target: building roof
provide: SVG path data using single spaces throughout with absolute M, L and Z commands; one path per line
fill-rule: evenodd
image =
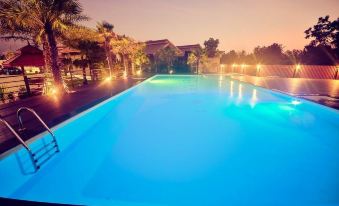
M 145 53 L 148 55 L 152 54 L 153 55 L 160 50 L 169 46 L 170 47 L 171 47 L 178 51 L 178 54 L 182 54 L 182 51 L 178 48 L 172 43 L 167 39 L 163 39 L 161 40 L 149 41 L 145 42 L 146 44 Z
M 68 47 L 60 43 L 58 43 L 57 47 L 58 49 L 58 53 L 62 55 L 71 54 L 79 54 L 80 52 L 81 51 L 73 48 Z
M 21 67 L 28 66 L 41 67 L 45 65 L 43 53 L 40 49 L 31 45 L 28 45 L 21 48 L 15 52 L 15 56 L 11 58 L 3 63 L 3 66 Z
M 193 45 L 189 45 L 177 46 L 181 51 L 186 52 L 192 52 L 203 48 L 199 45 L 201 44 L 195 44 Z

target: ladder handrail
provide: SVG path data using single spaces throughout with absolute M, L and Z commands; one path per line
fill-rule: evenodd
M 25 148 L 27 150 L 28 150 L 29 153 L 32 153 L 30 149 L 23 139 L 20 136 L 7 121 L 1 118 L 0 117 L 0 122 L 2 122 L 12 133 L 17 139 Z
M 9 123 L 0 116 L 0 122 L 2 122 L 13 134 L 16 138 L 23 146 L 28 152 L 31 160 L 35 169 L 34 172 L 38 171 L 40 167 L 43 163 L 39 163 L 39 159 L 44 155 L 37 156 L 37 152 L 33 153 L 33 152 L 28 146 L 26 143 L 14 129 Z M 22 131 L 24 129 L 21 114 L 24 111 L 28 111 L 32 113 L 39 121 L 51 135 L 53 140 L 48 144 L 48 147 L 52 143 L 54 144 L 53 148 L 55 148 L 57 153 L 58 152 L 60 151 L 55 136 L 51 130 L 36 112 L 32 109 L 26 107 L 22 107 L 17 110 L 17 117 L 19 122 L 20 128 Z M 42 154 L 44 154 L 49 153 L 51 149 L 50 147 L 49 150 Z M 47 157 L 50 158 L 50 157 L 51 156 Z
M 40 122 L 50 134 L 55 142 L 56 140 L 54 133 L 51 130 L 46 124 L 34 110 L 30 108 L 24 107 L 22 107 L 17 110 L 17 116 L 20 126 L 21 129 L 24 129 L 23 124 L 23 122 L 21 116 L 22 111 L 26 111 L 24 110 L 31 112 Z

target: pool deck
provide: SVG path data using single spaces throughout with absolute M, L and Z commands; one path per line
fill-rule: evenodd
M 231 78 L 258 86 L 270 89 L 279 91 L 290 95 L 295 96 L 309 100 L 335 109 L 339 109 L 339 80 L 323 79 L 313 79 L 291 78 L 269 77 L 259 77 L 251 76 L 235 75 L 230 77 Z
M 147 78 L 130 78 L 126 79 L 113 80 L 110 82 L 103 82 L 99 84 L 94 84 L 83 87 L 76 92 L 57 97 L 45 96 L 38 96 L 9 103 L 0 105 L 0 116 L 10 123 L 17 131 L 19 127 L 15 112 L 21 107 L 28 107 L 34 109 L 49 126 L 52 127 L 89 108 L 123 91 L 145 80 Z M 43 127 L 31 114 L 23 113 L 24 124 L 28 131 L 22 134 L 23 139 L 27 140 L 44 131 Z M 19 144 L 12 134 L 4 125 L 0 125 L 0 154 L 3 153 Z

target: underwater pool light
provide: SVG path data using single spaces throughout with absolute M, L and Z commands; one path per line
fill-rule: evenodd
M 293 100 L 291 103 L 294 105 L 300 105 L 301 103 L 301 101 L 297 100 Z

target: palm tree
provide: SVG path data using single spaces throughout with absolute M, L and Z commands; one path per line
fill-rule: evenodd
M 88 18 L 81 14 L 83 10 L 78 0 L 0 0 L 0 34 L 4 38 L 9 39 L 29 39 L 34 41 L 35 43 L 43 45 L 45 60 L 47 70 L 51 70 L 53 74 L 54 86 L 61 92 L 65 92 L 65 86 L 62 78 L 61 71 L 58 64 L 58 56 L 57 43 L 56 39 L 69 29 L 76 26 L 79 21 L 87 20 Z
M 170 47 L 167 47 L 163 48 L 158 51 L 157 51 L 155 55 L 157 60 L 165 66 L 166 66 L 167 72 L 169 72 L 171 67 L 173 67 L 173 63 L 179 54 L 174 48 Z
M 113 33 L 114 25 L 111 24 L 107 22 L 103 21 L 103 22 L 97 24 L 97 31 L 102 38 L 103 40 L 106 57 L 108 65 L 110 72 L 110 78 L 112 75 L 112 60 L 110 43 L 111 39 L 115 38 L 116 36 L 114 32 Z
M 79 64 L 82 65 L 84 81 L 84 84 L 88 84 L 86 76 L 86 67 L 89 67 L 92 79 L 93 81 L 93 76 L 92 67 L 94 63 L 97 63 L 101 60 L 99 56 L 98 58 L 98 53 L 100 57 L 101 53 L 100 54 L 101 49 L 102 49 L 96 41 L 84 40 L 82 40 L 78 42 L 78 46 L 76 48 L 80 50 L 81 55 L 81 59 L 79 60 L 83 63 Z
M 71 80 L 71 84 L 72 88 L 74 88 L 73 77 L 73 62 L 69 54 L 67 57 L 62 60 L 62 64 L 64 68 L 65 76 L 67 76 L 67 73 L 70 73 Z
M 118 56 L 118 59 L 122 59 L 124 68 L 124 72 L 126 76 L 128 73 L 128 59 L 129 61 L 132 54 L 135 50 L 135 46 L 136 42 L 132 39 L 128 37 L 124 36 L 120 36 L 116 38 L 111 40 L 110 44 L 111 46 L 111 50 L 114 54 Z
M 83 54 L 80 59 L 78 59 L 74 60 L 73 64 L 77 67 L 78 67 L 82 68 L 83 76 L 83 85 L 87 85 L 88 83 L 86 72 L 86 68 L 89 66 L 89 62 L 88 61 L 84 56 Z
M 195 50 L 191 53 L 190 54 L 188 58 L 188 64 L 193 65 L 195 65 L 196 69 L 195 73 L 198 74 L 199 74 L 199 68 L 200 64 L 205 62 L 207 57 L 207 56 L 204 50 L 202 49 L 198 49 L 196 50 Z
M 132 73 L 135 74 L 135 68 L 134 70 L 135 65 L 138 69 L 139 67 L 139 71 L 142 71 L 142 67 L 148 64 L 149 64 L 149 60 L 147 56 L 144 51 L 145 51 L 145 47 L 146 47 L 145 43 L 137 42 L 134 47 L 134 49 L 131 55 L 132 68 Z

